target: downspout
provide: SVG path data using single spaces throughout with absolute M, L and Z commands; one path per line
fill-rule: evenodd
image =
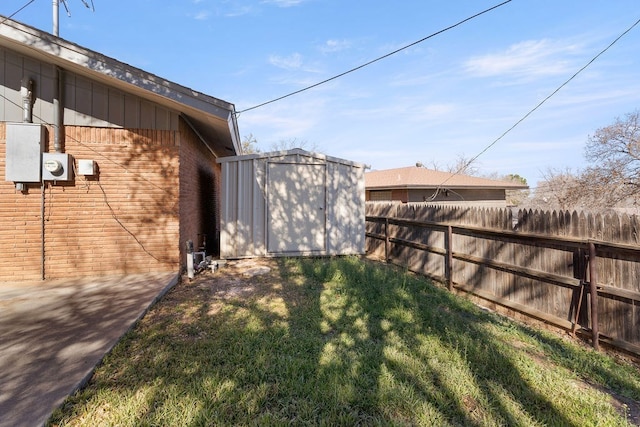
M 60 68 L 53 64 L 53 80 L 54 84 L 53 91 L 54 91 L 53 98 L 53 119 L 54 141 L 54 149 L 56 153 L 62 153 L 61 132 L 62 124 L 60 96 L 62 92 L 61 85 L 61 72 Z M 55 37 L 59 37 L 59 0 L 53 0 L 53 34 Z
M 61 72 L 60 68 L 54 64 L 52 65 L 53 83 L 53 103 L 52 101 L 53 115 L 54 150 L 57 154 L 62 152 L 61 135 L 62 122 L 60 96 L 62 92 L 61 77 L 60 79 Z M 41 277 L 42 281 L 46 279 L 46 250 L 45 239 L 46 235 L 45 218 L 45 199 L 46 183 L 42 179 L 41 188 Z M 59 38 L 59 0 L 53 0 L 53 35 Z
M 61 71 L 59 67 L 53 64 L 54 87 L 53 106 L 53 120 L 54 142 L 54 151 L 57 153 L 63 153 L 62 144 L 62 123 L 61 104 L 60 99 L 62 91 L 62 87 Z
M 24 77 L 21 82 L 21 93 L 23 105 L 23 123 L 32 123 L 32 116 L 33 94 L 33 81 L 28 77 Z
M 45 217 L 44 219 L 45 213 L 45 191 L 46 189 L 44 180 L 42 180 L 41 185 L 41 246 L 41 279 L 44 280 L 46 279 L 45 260 Z

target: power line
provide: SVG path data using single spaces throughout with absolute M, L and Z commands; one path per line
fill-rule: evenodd
M 30 0 L 24 5 L 16 11 L 10 15 L 6 17 L 1 21 L 0 20 L 0 25 L 4 24 L 6 21 L 10 19 L 23 10 L 31 4 L 35 2 L 35 0 Z
M 506 0 L 506 1 L 491 7 L 462 20 L 454 24 L 429 35 L 419 40 L 404 46 L 391 52 L 363 64 L 334 76 L 314 84 L 287 94 L 271 100 L 237 112 L 236 115 L 259 108 L 314 88 L 354 72 L 391 56 L 425 41 L 445 32 L 457 27 L 467 22 L 504 5 L 512 1 L 513 0 Z
M 640 23 L 640 19 L 639 19 L 634 23 L 595 56 L 563 83 L 528 112 L 513 125 L 505 131 L 497 138 L 462 166 L 454 173 L 441 183 L 436 192 L 447 182 L 456 175 L 461 173 L 465 169 L 473 162 L 486 152 L 502 139 L 515 128 L 526 119 L 552 97 L 568 84 L 602 55 Z

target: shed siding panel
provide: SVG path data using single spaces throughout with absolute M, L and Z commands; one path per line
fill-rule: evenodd
M 253 208 L 252 204 L 253 200 L 252 195 L 254 175 L 251 162 L 246 161 L 238 162 L 237 179 L 237 184 L 239 189 L 247 189 L 238 193 L 238 203 L 237 232 L 237 250 L 243 253 L 254 254 L 253 237 L 253 231 L 251 226 L 253 223 Z
M 237 256 L 238 248 L 238 239 L 236 239 L 237 221 L 238 216 L 237 185 L 238 180 L 237 175 L 238 163 L 227 163 L 222 164 L 223 178 L 222 204 L 221 208 L 223 213 L 221 217 L 221 257 L 233 257 Z
M 364 212 L 365 206 L 364 169 L 349 162 L 332 161 L 325 156 L 291 150 L 295 152 L 267 153 L 257 156 L 244 156 L 222 159 L 224 197 L 223 202 L 221 253 L 222 258 L 236 258 L 258 256 L 276 256 L 296 253 L 295 249 L 288 245 L 280 254 L 278 249 L 271 254 L 268 250 L 268 218 L 273 207 L 269 205 L 270 186 L 275 184 L 270 180 L 279 178 L 269 177 L 268 164 L 290 164 L 293 169 L 299 170 L 295 165 L 315 165 L 320 166 L 322 177 L 316 179 L 324 188 L 323 204 L 326 202 L 323 224 L 313 226 L 322 232 L 326 241 L 322 246 L 322 251 L 315 251 L 317 245 L 301 242 L 298 248 L 300 254 L 312 253 L 321 254 L 357 254 L 364 253 Z M 291 189 L 295 185 L 312 185 L 302 182 L 298 183 L 287 179 L 285 184 Z M 307 238 L 312 231 L 307 230 L 301 233 L 302 239 Z
M 255 175 L 252 187 L 252 199 L 253 221 L 252 225 L 253 229 L 253 241 L 254 249 L 253 254 L 257 256 L 266 253 L 267 225 L 266 197 L 267 161 L 262 161 L 252 160 L 252 165 Z
M 364 211 L 365 207 L 364 190 L 364 168 L 354 168 L 344 164 L 331 163 L 329 168 L 330 186 L 327 192 L 328 202 L 328 212 L 329 218 L 327 223 L 328 231 L 328 250 L 330 255 L 345 254 L 359 254 L 364 252 Z

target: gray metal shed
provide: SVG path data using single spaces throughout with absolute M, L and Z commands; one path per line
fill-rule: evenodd
M 263 256 L 364 254 L 365 236 L 365 198 L 364 165 L 357 163 L 299 149 L 292 150 L 219 158 L 222 170 L 220 258 L 237 258 Z

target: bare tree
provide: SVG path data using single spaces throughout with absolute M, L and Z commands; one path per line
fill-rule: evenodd
M 252 135 L 254 134 L 248 134 L 250 135 L 245 136 L 243 140 L 242 141 L 242 153 L 245 154 L 253 154 L 260 153 L 260 149 L 257 146 L 257 139 Z
M 443 166 L 433 159 L 428 165 L 429 168 L 438 171 L 448 172 L 450 173 L 467 175 L 472 176 L 477 176 L 480 174 L 480 170 L 476 163 L 476 159 L 469 159 L 463 154 L 458 154 L 456 160 L 452 163 Z M 417 162 L 420 163 L 422 166 L 422 162 Z
M 471 159 L 467 158 L 464 154 L 458 154 L 456 159 L 454 163 L 448 166 L 447 171 L 453 173 L 462 174 L 472 176 L 479 176 L 480 170 L 477 164 L 476 159 Z
M 594 135 L 589 137 L 585 150 L 585 158 L 593 163 L 583 172 L 582 177 L 585 183 L 585 189 L 593 201 L 599 204 L 620 206 L 637 205 L 640 200 L 640 112 L 636 111 L 626 115 L 623 119 L 617 118 L 613 124 L 597 130 Z
M 539 183 L 531 202 L 533 207 L 548 209 L 584 209 L 600 211 L 619 208 L 628 208 L 639 205 L 640 199 L 640 112 L 637 111 L 626 115 L 623 119 L 617 118 L 613 124 L 599 129 L 589 137 L 585 147 L 585 157 L 590 163 L 584 170 L 574 173 L 569 170 L 562 171 L 552 170 L 546 172 L 543 182 Z
M 279 142 L 271 144 L 271 151 L 285 151 L 290 150 L 296 148 L 300 148 L 309 151 L 314 152 L 318 152 L 318 148 L 316 144 L 310 143 L 306 140 L 295 138 L 291 138 L 286 140 L 280 140 Z
M 583 182 L 580 175 L 574 174 L 569 168 L 563 171 L 550 169 L 543 174 L 544 179 L 540 182 L 535 190 L 533 197 L 528 202 L 529 207 L 537 209 L 550 210 L 569 210 L 584 207 L 583 193 L 582 188 Z

